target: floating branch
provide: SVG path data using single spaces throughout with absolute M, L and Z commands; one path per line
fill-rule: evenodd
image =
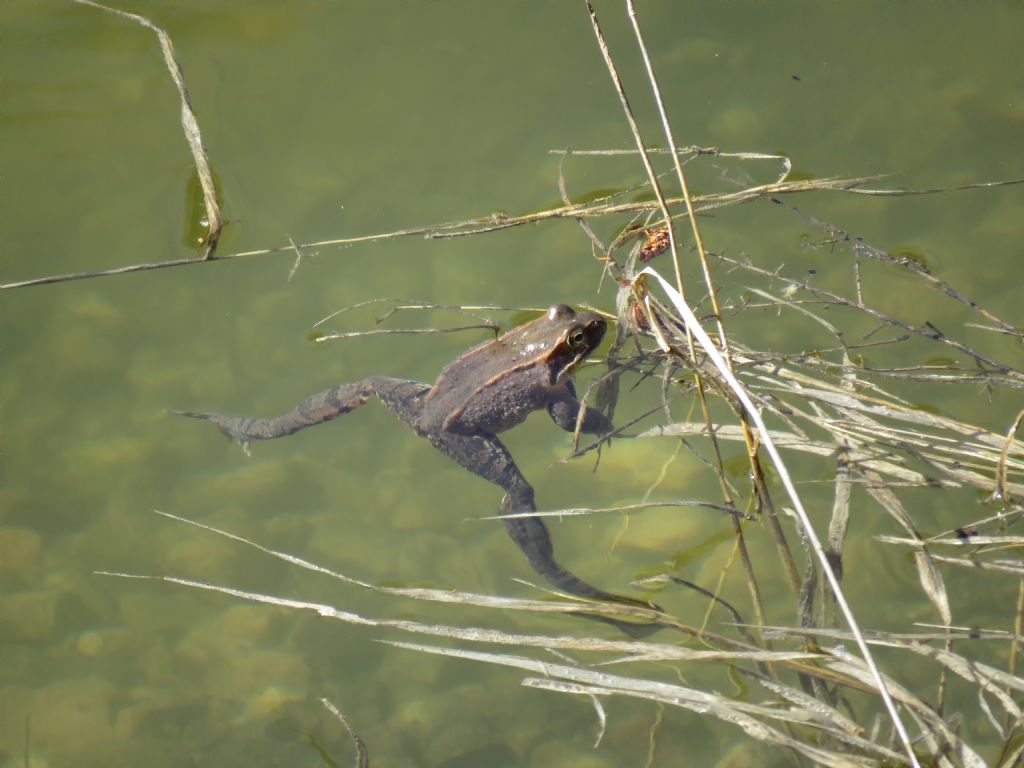
M 526 225 L 562 219 L 597 218 L 615 214 L 647 214 L 659 209 L 656 201 L 630 201 L 615 204 L 599 203 L 565 205 L 517 216 L 486 216 L 455 222 L 407 228 L 379 233 L 243 251 L 216 256 L 216 261 L 264 256 L 332 246 L 347 246 L 416 236 L 431 239 L 445 239 L 485 234 Z M 881 176 L 789 181 L 779 181 L 735 191 L 692 196 L 692 204 L 696 213 L 747 202 L 765 197 L 815 191 L 846 193 L 863 192 L 864 185 L 881 181 Z M 0 290 L 29 287 L 167 268 L 202 264 L 213 259 L 204 256 L 184 258 L 48 276 L 19 281 L 0 283 Z M 922 190 L 885 190 L 893 196 L 923 194 L 1024 183 L 1024 178 L 968 186 Z M 666 199 L 666 204 L 671 207 L 684 204 L 682 197 Z M 672 218 L 687 217 L 685 210 Z M 91 0 L 74 0 L 91 4 Z

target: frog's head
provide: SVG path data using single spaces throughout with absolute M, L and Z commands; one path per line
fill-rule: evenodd
M 550 352 L 549 363 L 553 369 L 555 380 L 559 382 L 570 377 L 581 362 L 600 345 L 607 328 L 605 320 L 597 314 L 584 311 L 577 312 L 567 305 L 558 304 L 550 307 L 544 317 L 544 323 L 548 330 L 557 340 Z

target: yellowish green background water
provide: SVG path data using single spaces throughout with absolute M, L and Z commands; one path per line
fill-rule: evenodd
M 504 617 L 388 599 L 307 574 L 219 538 L 152 514 L 157 508 L 216 525 L 375 583 L 537 597 L 516 579 L 534 578 L 498 523 L 472 520 L 496 510 L 498 491 L 457 469 L 373 405 L 340 422 L 256 448 L 250 459 L 206 425 L 165 416 L 166 407 L 271 414 L 337 382 L 377 373 L 425 379 L 483 334 L 372 337 L 315 346 L 308 337 L 316 320 L 343 306 L 379 297 L 411 297 L 446 304 L 542 306 L 559 301 L 614 309 L 614 293 L 573 222 L 559 222 L 482 237 L 435 241 L 414 238 L 310 252 L 293 274 L 290 254 L 0 292 L 0 767 L 348 765 L 352 745 L 316 699 L 326 695 L 345 712 L 380 766 L 612 766 L 645 764 L 658 712 L 641 701 L 610 701 L 608 734 L 595 750 L 596 719 L 589 702 L 521 687 L 518 672 L 419 655 L 377 642 L 400 636 L 166 584 L 99 577 L 97 570 L 175 575 L 323 602 L 368 615 L 562 633 L 596 633 L 588 623 L 527 615 Z M 118 7 L 147 15 L 173 37 L 231 222 L 220 245 L 222 254 L 540 208 L 557 202 L 558 148 L 629 148 L 632 143 L 581 3 L 442 2 L 138 3 Z M 1024 12 L 1017 4 L 642 2 L 641 17 L 679 141 L 737 151 L 785 151 L 798 171 L 818 176 L 892 174 L 891 186 L 927 187 L 1024 176 L 1024 62 L 1019 51 Z M 9 0 L 0 7 L 0 281 L 188 256 L 198 217 L 176 99 L 153 34 L 120 19 L 73 3 Z M 809 197 L 797 201 L 882 247 L 919 249 L 937 274 L 1019 324 L 1024 191 L 1013 188 L 908 199 Z M 639 571 L 680 563 L 679 575 L 711 586 L 731 550 L 727 521 L 710 513 L 670 510 L 637 516 L 611 556 L 619 524 L 614 518 L 568 519 L 552 526 L 562 561 L 598 585 L 618 589 Z M 567 452 L 567 438 L 538 415 L 506 440 L 546 508 L 635 502 L 656 480 L 675 443 L 618 440 L 600 461 L 552 465 Z M 800 225 L 763 203 L 708 218 L 709 247 L 774 267 L 815 268 L 824 282 L 847 280 L 849 267 L 801 248 Z M 750 747 L 737 731 L 682 711 L 669 711 L 658 729 L 650 765 L 769 764 L 779 756 Z M 917 579 L 907 563 L 854 540 L 847 579 L 855 609 L 868 625 L 936 619 L 925 603 L 886 602 Z M 649 142 L 662 143 L 621 3 L 596 4 Z M 1009 424 L 1020 400 L 967 387 L 932 395 L 932 405 L 997 431 Z M 965 313 L 936 297 L 912 300 L 896 273 L 875 287 L 874 300 L 918 323 L 960 324 Z M 572 194 L 636 183 L 643 175 L 635 161 L 574 158 L 567 169 Z M 953 615 L 1006 629 L 1012 596 L 962 583 Z M 658 493 L 717 501 L 715 484 L 691 457 L 679 459 Z M 977 515 L 968 493 L 915 511 L 938 527 Z M 705 185 L 772 178 L 765 165 L 709 165 Z M 623 415 L 650 408 L 658 388 L 650 383 L 624 396 Z M 799 349 L 783 318 L 773 317 L 757 333 Z M 373 326 L 373 310 L 344 315 L 332 327 L 350 331 Z M 661 600 L 680 615 L 704 610 L 692 595 Z M 789 599 L 780 583 L 766 588 L 766 599 L 783 608 Z M 906 670 L 908 684 L 930 685 L 934 672 Z M 707 672 L 685 667 L 680 674 L 699 685 Z M 974 707 L 964 728 L 985 732 Z M 742 604 L 739 575 L 725 593 Z M 398 323 L 453 322 L 435 314 Z

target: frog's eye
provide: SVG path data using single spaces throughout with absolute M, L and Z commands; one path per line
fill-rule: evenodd
M 574 350 L 578 350 L 584 348 L 587 343 L 587 337 L 583 330 L 579 328 L 577 328 L 570 331 L 567 337 L 567 342 L 570 348 Z

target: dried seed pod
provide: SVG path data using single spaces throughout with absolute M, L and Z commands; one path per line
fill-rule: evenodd
M 643 263 L 647 263 L 666 250 L 669 246 L 669 236 L 667 226 L 662 226 L 655 229 L 645 232 L 645 238 L 638 252 L 638 259 Z

